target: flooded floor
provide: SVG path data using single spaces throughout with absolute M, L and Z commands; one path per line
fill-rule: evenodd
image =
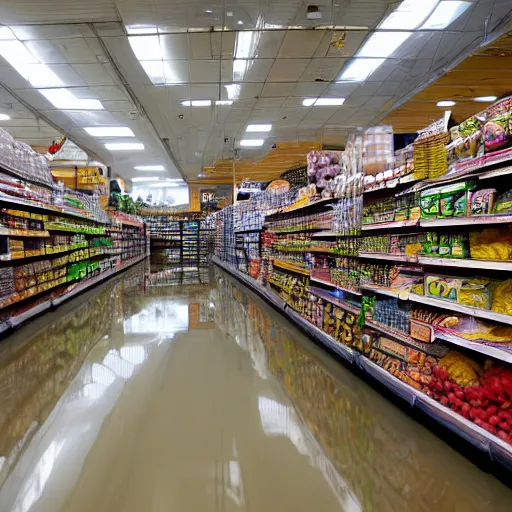
M 478 468 L 309 341 L 285 319 L 218 268 L 199 272 L 152 271 L 143 263 L 120 277 L 33 321 L 0 343 L 0 511 L 91 512 L 200 512 L 246 511 L 257 512 L 406 511 L 467 512 L 510 511 L 512 491 Z

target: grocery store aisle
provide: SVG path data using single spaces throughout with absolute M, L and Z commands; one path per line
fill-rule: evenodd
M 120 280 L 103 285 L 55 312 L 40 317 L 0 344 L 0 511 L 128 511 L 339 511 L 510 511 L 512 491 L 480 470 L 315 346 L 295 328 L 238 283 L 219 270 L 180 273 L 165 269 L 150 274 L 143 263 L 124 274 Z

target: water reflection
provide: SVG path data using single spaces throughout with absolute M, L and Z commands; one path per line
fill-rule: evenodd
M 5 482 L 0 491 L 0 510 L 32 511 L 149 510 L 142 505 L 158 495 L 177 510 L 293 510 L 464 511 L 508 510 L 512 492 L 485 474 L 349 372 L 326 357 L 284 319 L 219 270 L 180 273 L 174 269 L 152 269 L 142 265 L 85 298 L 33 322 L 0 344 L 0 457 L 0 475 Z M 103 484 L 117 490 L 103 496 Z

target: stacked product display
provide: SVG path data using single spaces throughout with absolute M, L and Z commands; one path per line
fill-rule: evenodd
M 391 127 L 379 127 L 351 136 L 344 153 L 314 152 L 308 156 L 309 186 L 283 194 L 280 208 L 267 208 L 254 200 L 216 215 L 217 229 L 214 261 L 233 273 L 298 323 L 311 335 L 409 401 L 503 463 L 512 466 L 512 425 L 509 410 L 512 398 L 512 281 L 506 274 L 512 270 L 512 195 L 509 184 L 512 138 L 506 121 L 512 116 L 510 99 L 506 99 L 448 131 L 441 121 L 426 128 L 411 146 L 394 153 Z M 232 234 L 233 219 L 257 211 L 257 217 L 265 216 L 264 224 L 242 242 Z M 244 261 L 240 258 L 238 246 L 244 246 Z M 258 251 L 250 251 L 249 243 L 258 247 Z
M 85 194 L 54 183 L 44 157 L 38 155 L 28 146 L 18 143 L 7 142 L 8 136 L 0 129 L 0 237 L 0 264 L 2 268 L 0 282 L 0 331 L 17 326 L 27 319 L 75 295 L 104 279 L 146 257 L 147 246 L 144 223 L 138 218 L 115 212 L 108 215 L 100 206 L 98 196 Z
M 152 262 L 156 263 L 190 267 L 207 266 L 209 262 L 209 256 L 213 239 L 214 225 L 213 221 L 194 216 L 186 217 L 160 213 L 158 214 L 147 214 L 143 217 L 147 224 L 150 237 L 151 253 Z

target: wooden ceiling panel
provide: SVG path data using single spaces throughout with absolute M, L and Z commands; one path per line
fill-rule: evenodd
M 403 133 L 414 132 L 426 126 L 433 121 L 440 118 L 445 108 L 436 107 L 437 102 L 443 100 L 452 100 L 456 102 L 456 106 L 448 108 L 452 111 L 454 118 L 459 122 L 484 109 L 488 104 L 475 102 L 474 98 L 480 96 L 493 96 L 502 97 L 512 92 L 512 33 L 511 31 L 464 61 L 441 77 L 383 119 L 382 123 L 392 125 L 395 133 Z

